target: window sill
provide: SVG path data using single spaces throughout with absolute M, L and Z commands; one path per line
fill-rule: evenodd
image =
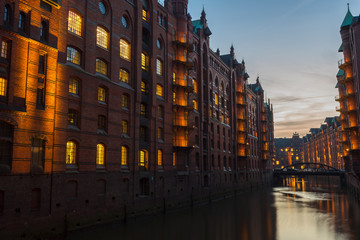
M 73 125 L 68 125 L 68 129 L 76 131 L 80 131 L 80 130 L 77 126 Z
M 97 129 L 97 134 L 103 135 L 107 135 L 107 132 L 106 131 L 101 129 Z
M 122 133 L 121 136 L 121 138 L 130 139 L 130 136 L 128 134 Z

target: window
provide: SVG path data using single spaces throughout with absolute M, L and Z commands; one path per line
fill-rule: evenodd
M 176 101 L 176 93 L 177 92 L 173 91 L 173 102 L 175 105 Z
M 122 146 L 121 149 L 121 165 L 128 165 L 128 148 L 126 146 Z
M 73 110 L 74 109 L 69 109 L 68 116 L 68 125 L 74 126 L 78 126 L 78 115 L 77 111 Z
M 105 15 L 106 13 L 106 6 L 105 5 L 101 0 L 98 4 L 99 9 L 101 13 L 101 14 Z
M 10 5 L 6 4 L 4 10 L 4 15 L 3 17 L 4 23 L 9 24 L 11 20 L 11 16 L 12 18 L 11 14 L 12 14 Z
M 8 57 L 8 53 L 9 45 L 7 41 L 3 40 L 1 43 L 1 57 L 7 59 Z
M 160 118 L 163 118 L 164 116 L 164 107 L 160 105 L 158 107 L 158 112 L 157 116 Z
M 129 131 L 128 126 L 128 122 L 126 120 L 122 120 L 122 132 L 123 134 L 127 134 L 128 136 Z
M 128 22 L 127 18 L 128 17 L 122 16 L 122 24 L 124 28 L 128 28 Z
M 177 153 L 173 152 L 173 161 L 172 162 L 174 168 L 176 165 L 176 154 Z
M 129 73 L 124 69 L 120 69 L 119 74 L 119 80 L 123 82 L 128 84 L 129 82 Z
M 74 78 L 70 78 L 69 81 L 69 93 L 76 95 L 78 95 L 78 91 L 79 85 L 78 80 Z
M 173 72 L 173 77 L 172 75 L 173 79 L 173 83 L 176 84 L 176 74 L 177 73 Z
M 104 165 L 105 163 L 105 146 L 102 144 L 97 144 L 97 149 L 96 160 L 96 164 L 99 165 Z
M 43 74 L 45 74 L 46 68 L 46 55 L 39 55 L 38 71 L 38 73 Z
M 156 59 L 156 71 L 157 75 L 158 75 L 162 76 L 163 74 L 163 63 L 160 59 Z
M 198 91 L 197 81 L 194 79 L 193 78 L 193 82 L 194 92 L 197 93 Z
M 106 102 L 106 90 L 102 87 L 98 87 L 98 101 L 104 103 Z
M 141 103 L 140 108 L 140 114 L 142 117 L 146 117 L 147 115 L 147 106 L 143 103 Z
M 106 131 L 106 117 L 102 115 L 99 115 L 98 118 L 98 130 Z
M 159 84 L 157 84 L 156 91 L 156 95 L 162 97 L 164 97 L 164 93 L 163 86 L 162 86 Z
M 96 59 L 96 72 L 104 75 L 107 75 L 107 67 L 108 67 L 106 62 L 100 59 Z
M 68 141 L 66 145 L 66 164 L 68 165 L 72 165 L 76 164 L 77 159 L 77 144 L 73 141 Z
M 123 94 L 122 97 L 122 107 L 125 108 L 129 108 L 129 99 L 128 95 Z
M 140 126 L 140 140 L 146 142 L 147 140 L 147 128 L 144 126 Z
M 45 153 L 45 142 L 43 139 L 39 138 L 33 138 L 32 143 L 31 154 L 32 152 L 31 165 L 32 170 L 36 170 L 43 171 L 44 167 Z
M 146 82 L 142 81 L 141 82 L 141 91 L 142 93 L 147 94 L 147 86 Z
M 48 25 L 47 21 L 43 20 L 40 25 L 40 39 L 43 41 L 47 41 L 48 39 Z
M 159 149 L 158 152 L 158 166 L 162 166 L 163 164 L 163 151 Z
M 215 104 L 218 105 L 219 103 L 219 98 L 217 93 L 215 93 Z
M 148 71 L 149 67 L 149 58 L 147 54 L 148 53 L 142 52 L 141 55 L 141 66 L 143 70 Z
M 1 96 L 5 97 L 7 94 L 7 79 L 4 78 L 0 78 L 0 96 Z
M 159 127 L 158 130 L 158 140 L 163 140 L 163 128 Z
M 108 49 L 109 39 L 109 33 L 103 28 L 99 26 L 97 26 L 97 38 L 96 40 L 97 46 L 101 47 L 105 49 Z
M 68 45 L 67 50 L 67 61 L 75 64 L 80 65 L 81 61 L 81 55 L 79 51 L 72 47 L 69 47 Z
M 70 10 L 69 12 L 68 19 L 68 31 L 77 35 L 81 36 L 82 20 L 81 16 L 73 11 Z
M 24 31 L 25 30 L 26 18 L 26 14 L 24 12 L 20 12 L 19 17 L 18 27 L 19 29 Z
M 126 60 L 130 61 L 130 45 L 126 40 L 122 39 L 120 39 L 120 57 L 124 58 Z
M 37 90 L 36 107 L 37 109 L 41 109 L 44 110 L 45 106 L 45 89 L 43 88 L 38 88 Z
M 148 163 L 147 158 L 148 158 L 147 154 L 148 155 L 146 150 L 142 149 L 141 151 L 140 149 L 139 156 L 139 165 L 140 167 L 144 167 L 146 168 Z
M 4 166 L 8 168 L 8 171 L 10 171 L 12 155 L 13 134 L 13 126 L 5 122 L 1 121 L 0 122 L 0 166 Z
M 196 100 L 193 100 L 194 109 L 197 110 L 198 110 L 198 104 Z

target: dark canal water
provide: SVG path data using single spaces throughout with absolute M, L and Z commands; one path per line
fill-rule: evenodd
M 225 240 L 229 239 L 246 240 L 346 240 L 360 240 L 360 206 L 340 188 L 339 177 L 290 177 L 283 180 L 282 184 L 272 188 L 244 194 L 235 198 L 221 201 L 187 210 L 170 213 L 165 215 L 141 217 L 125 225 L 119 224 L 113 224 L 73 233 L 67 238 L 71 240 L 144 240 L 148 239 L 165 240 Z

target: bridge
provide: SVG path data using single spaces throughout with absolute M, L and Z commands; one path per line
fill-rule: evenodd
M 345 172 L 328 165 L 321 163 L 311 163 L 307 162 L 309 163 L 297 163 L 290 165 L 286 166 L 282 169 L 275 169 L 274 171 L 274 175 L 317 175 L 336 176 L 340 176 L 345 175 Z

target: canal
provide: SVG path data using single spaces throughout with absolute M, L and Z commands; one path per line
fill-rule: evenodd
M 126 224 L 115 223 L 110 225 L 96 227 L 72 233 L 68 236 L 67 240 L 80 240 L 84 239 L 91 240 L 141 240 L 146 239 L 169 240 L 225 240 L 229 239 L 246 240 L 323 240 L 360 240 L 360 205 L 340 187 L 339 177 L 312 176 L 298 177 L 293 177 L 282 178 L 274 187 L 243 194 L 235 198 L 223 200 L 206 205 L 156 216 L 147 216 L 133 219 Z

